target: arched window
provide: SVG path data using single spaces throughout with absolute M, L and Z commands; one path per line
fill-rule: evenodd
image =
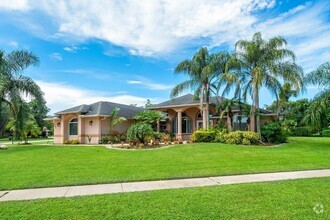
M 183 134 L 187 134 L 192 133 L 192 119 L 189 117 L 185 115 L 187 114 L 183 113 L 182 114 L 182 132 Z M 175 118 L 174 119 L 172 123 L 172 132 L 176 134 L 178 133 L 178 119 L 177 117 Z
M 78 120 L 79 119 L 76 118 L 72 119 L 69 123 L 69 135 L 78 135 Z

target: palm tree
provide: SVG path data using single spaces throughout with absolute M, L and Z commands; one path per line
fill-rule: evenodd
M 318 67 L 316 70 L 308 74 L 305 79 L 306 83 L 316 85 L 317 85 L 324 90 L 317 94 L 305 113 L 303 120 L 304 123 L 311 125 L 315 127 L 320 130 L 323 127 L 329 126 L 329 122 L 327 118 L 328 113 L 330 108 L 330 62 L 326 62 Z
M 183 61 L 176 66 L 174 73 L 181 73 L 189 75 L 189 79 L 179 84 L 173 88 L 171 93 L 171 97 L 176 97 L 185 90 L 189 89 L 194 91 L 194 95 L 196 98 L 199 97 L 200 103 L 200 110 L 202 111 L 203 105 L 205 101 L 206 109 L 206 117 L 207 121 L 206 128 L 210 127 L 209 126 L 209 111 L 210 99 L 211 93 L 217 95 L 217 87 L 215 83 L 217 80 L 220 74 L 224 72 L 225 67 L 226 63 L 230 56 L 227 52 L 221 52 L 217 54 L 209 54 L 208 49 L 202 46 L 194 55 L 192 59 L 188 59 Z
M 13 51 L 7 54 L 4 51 L 0 50 L 0 114 L 0 118 L 3 118 L 2 113 L 2 106 L 5 102 L 14 114 L 18 113 L 20 106 L 13 104 L 21 101 L 24 95 L 29 96 L 38 100 L 43 100 L 43 94 L 39 86 L 30 78 L 22 75 L 22 72 L 30 66 L 36 66 L 39 64 L 39 60 L 37 56 L 31 52 L 24 50 L 19 50 Z M 0 135 L 5 127 L 7 121 L 2 121 L 0 124 Z
M 283 37 L 274 37 L 268 40 L 262 39 L 261 33 L 255 33 L 251 41 L 241 40 L 236 43 L 236 58 L 240 64 L 240 68 L 236 73 L 242 86 L 242 89 L 244 100 L 246 100 L 248 94 L 251 94 L 252 102 L 252 106 L 250 116 L 251 123 L 256 127 L 251 128 L 259 133 L 260 133 L 259 95 L 260 88 L 265 87 L 274 95 L 278 97 L 281 86 L 281 81 L 291 83 L 294 89 L 297 93 L 301 91 L 303 87 L 303 73 L 302 68 L 295 63 L 295 54 L 291 50 L 285 49 L 287 43 Z
M 123 122 L 126 121 L 126 118 L 122 117 L 118 117 L 118 114 L 120 110 L 120 108 L 115 108 L 110 112 L 109 117 L 109 132 L 110 136 L 112 133 L 112 129 Z

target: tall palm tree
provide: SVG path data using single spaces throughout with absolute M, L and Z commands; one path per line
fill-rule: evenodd
M 8 105 L 13 113 L 18 113 L 20 105 L 14 105 L 14 103 L 19 103 L 21 99 L 25 96 L 29 96 L 38 100 L 43 100 L 43 94 L 39 86 L 30 78 L 22 75 L 22 72 L 26 69 L 31 66 L 36 66 L 39 64 L 39 60 L 37 56 L 31 52 L 24 50 L 16 50 L 11 52 L 7 54 L 4 51 L 0 50 L 0 117 L 3 118 L 2 113 L 2 106 L 4 103 Z M 5 127 L 7 121 L 2 121 L 0 124 L 0 135 Z
M 189 79 L 179 84 L 173 88 L 171 93 L 171 97 L 176 97 L 185 90 L 189 89 L 194 91 L 194 95 L 196 98 L 199 97 L 200 103 L 200 110 L 202 111 L 203 105 L 205 101 L 206 109 L 206 117 L 207 121 L 206 128 L 210 127 L 209 126 L 209 111 L 210 99 L 211 93 L 217 95 L 217 87 L 215 83 L 219 76 L 219 74 L 223 73 L 225 68 L 226 63 L 230 56 L 227 52 L 221 52 L 217 54 L 209 54 L 208 49 L 204 47 L 202 47 L 195 53 L 192 59 L 188 59 L 183 61 L 177 65 L 174 72 L 178 74 L 179 73 L 188 74 Z
M 115 108 L 110 112 L 109 117 L 109 132 L 110 136 L 112 133 L 112 129 L 118 125 L 124 122 L 125 120 L 126 122 L 126 118 L 122 117 L 119 117 L 118 114 L 120 110 L 120 108 Z
M 240 68 L 237 74 L 242 85 L 243 98 L 246 100 L 247 95 L 250 94 L 252 99 L 252 106 L 250 116 L 251 123 L 257 128 L 252 128 L 252 130 L 256 130 L 260 134 L 259 94 L 260 88 L 265 87 L 274 95 L 278 97 L 281 86 L 281 82 L 288 82 L 292 84 L 294 89 L 297 93 L 301 91 L 304 85 L 303 82 L 303 73 L 302 68 L 295 63 L 295 56 L 294 52 L 285 48 L 287 43 L 283 37 L 274 37 L 268 40 L 262 39 L 261 33 L 255 33 L 253 36 L 251 41 L 243 40 L 238 41 L 235 46 L 236 52 L 235 51 L 236 57 L 240 64 Z
M 329 111 L 330 107 L 330 62 L 326 62 L 318 67 L 316 70 L 308 74 L 305 78 L 306 83 L 310 84 L 317 85 L 323 90 L 318 94 L 317 94 L 308 108 L 303 119 L 303 122 L 313 126 L 320 130 L 323 127 L 329 126 L 330 121 L 327 121 L 327 115 Z

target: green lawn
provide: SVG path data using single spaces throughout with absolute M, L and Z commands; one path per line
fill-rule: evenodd
M 164 190 L 121 194 L 90 196 L 70 198 L 46 199 L 30 201 L 8 202 L 0 202 L 0 215 L 1 219 L 330 219 L 330 188 L 329 186 L 330 178 L 315 178 L 311 179 L 281 181 L 275 182 L 218 186 L 183 189 Z M 319 207 L 323 205 L 323 213 L 320 209 L 312 210 L 315 206 Z
M 0 190 L 9 189 L 42 187 L 85 184 L 106 183 L 128 181 L 151 180 L 177 178 L 209 176 L 235 174 L 268 172 L 311 169 L 330 168 L 330 138 L 291 138 L 289 144 L 276 147 L 252 146 L 239 146 L 214 143 L 179 145 L 173 147 L 154 150 L 124 151 L 107 149 L 101 146 L 33 146 L 12 146 L 5 150 L 0 150 Z
M 51 137 L 47 138 L 34 138 L 28 139 L 28 142 L 32 141 L 33 142 L 37 142 L 35 141 L 41 142 L 45 142 L 45 143 L 49 142 L 53 142 L 53 138 Z M 0 144 L 7 143 L 12 143 L 12 140 L 9 140 L 9 138 L 1 138 L 0 140 Z M 23 139 L 19 142 L 24 143 L 24 140 Z M 17 143 L 17 140 L 14 140 L 14 143 Z

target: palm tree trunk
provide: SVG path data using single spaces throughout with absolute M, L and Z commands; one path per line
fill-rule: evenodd
M 256 86 L 254 86 L 254 92 L 253 90 L 254 98 L 254 117 L 256 121 L 255 120 L 256 131 L 257 133 L 261 134 L 261 126 L 260 122 L 259 105 L 259 88 Z
M 228 131 L 232 131 L 232 126 L 230 112 L 228 112 L 227 115 L 227 123 Z
M 209 84 L 207 84 L 206 89 L 206 115 L 207 113 L 206 118 L 207 126 L 206 124 L 207 131 L 209 128 L 210 120 L 209 115 L 210 115 L 209 111 L 210 112 L 209 108 L 210 102 L 210 95 L 209 88 Z

